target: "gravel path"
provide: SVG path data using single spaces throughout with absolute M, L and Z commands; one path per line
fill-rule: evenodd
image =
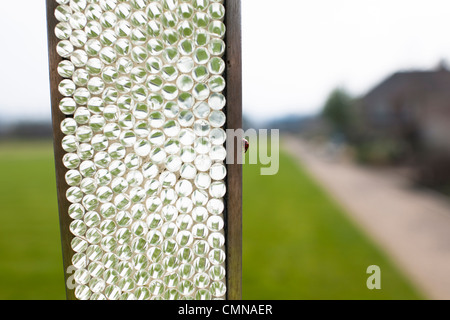
M 450 299 L 450 200 L 436 193 L 412 189 L 405 178 L 398 174 L 385 170 L 364 168 L 347 162 L 337 161 L 330 161 L 314 152 L 308 145 L 293 137 L 284 137 L 283 142 L 284 148 L 297 157 L 310 173 L 346 210 L 353 221 L 366 231 L 369 236 L 382 248 L 391 259 L 406 275 L 424 295 L 430 299 Z

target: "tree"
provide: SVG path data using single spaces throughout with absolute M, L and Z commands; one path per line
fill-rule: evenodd
M 326 101 L 322 111 L 322 116 L 324 120 L 328 122 L 334 135 L 343 135 L 347 139 L 351 139 L 354 130 L 355 120 L 355 112 L 353 100 L 350 96 L 345 90 L 341 88 L 337 88 L 331 92 Z

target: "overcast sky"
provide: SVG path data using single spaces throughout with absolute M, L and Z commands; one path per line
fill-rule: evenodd
M 450 61 L 450 0 L 316 0 L 312 1 L 296 0 L 242 0 L 244 112 L 253 120 L 264 120 L 288 114 L 305 114 L 318 111 L 331 90 L 340 85 L 355 95 L 361 95 L 391 73 L 398 70 L 434 68 L 440 59 L 444 58 Z M 43 119 L 50 118 L 45 10 L 45 0 L 22 0 L 19 7 L 15 1 L 1 0 L 3 16 L 0 20 L 0 119 L 26 116 Z

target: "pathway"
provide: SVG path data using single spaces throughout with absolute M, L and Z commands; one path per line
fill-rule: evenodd
M 309 146 L 294 137 L 285 137 L 283 140 L 284 148 L 297 157 L 313 176 L 346 210 L 354 222 L 362 227 L 385 252 L 391 259 L 429 299 L 450 299 L 450 203 L 448 199 L 436 193 L 416 190 L 409 187 L 406 179 L 400 175 L 386 170 L 364 168 L 347 162 L 337 161 L 330 161 L 319 155 Z

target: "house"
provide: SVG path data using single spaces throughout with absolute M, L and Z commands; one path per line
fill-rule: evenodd
M 439 171 L 424 175 L 440 176 L 450 182 L 450 72 L 442 62 L 436 70 L 424 71 L 404 71 L 393 74 L 370 91 L 360 101 L 360 110 L 365 133 L 372 139 L 382 139 L 401 143 L 409 148 L 409 157 L 413 157 L 423 171 Z

